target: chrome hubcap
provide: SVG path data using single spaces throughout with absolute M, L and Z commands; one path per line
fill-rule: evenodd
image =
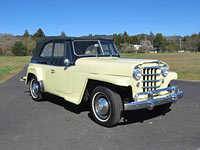
M 108 102 L 106 98 L 103 93 L 97 93 L 94 97 L 94 108 L 95 112 L 98 117 L 99 118 L 103 120 L 107 120 L 109 118 L 110 112 L 109 114 L 110 110 L 110 107 Z
M 106 115 L 108 112 L 109 108 L 108 103 L 105 98 L 101 98 L 95 103 L 97 103 L 96 106 L 97 104 L 96 109 L 98 112 L 99 113 L 102 115 Z
M 36 80 L 32 80 L 31 85 L 31 93 L 34 98 L 37 98 L 39 91 L 39 85 L 34 81 Z
M 33 86 L 33 92 L 36 94 L 38 94 L 38 84 L 34 83 Z

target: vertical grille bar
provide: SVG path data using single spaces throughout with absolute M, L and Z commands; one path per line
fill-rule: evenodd
M 153 69 L 151 69 L 151 74 L 153 74 Z M 151 88 L 153 86 L 153 82 L 151 82 Z M 153 76 L 151 76 L 151 80 L 153 80 Z M 153 88 L 150 89 L 153 90 Z
M 155 69 L 155 74 L 157 73 L 157 69 Z M 154 86 L 156 86 L 156 82 L 154 82 Z M 156 81 L 156 75 L 154 77 Z M 156 88 L 153 89 L 156 90 Z
M 146 74 L 146 69 L 143 69 L 143 74 Z M 145 86 L 146 82 L 143 82 L 143 87 L 147 86 L 146 85 Z M 147 76 L 143 76 L 143 81 L 145 81 L 145 77 Z M 143 92 L 145 92 L 145 89 L 143 89 Z

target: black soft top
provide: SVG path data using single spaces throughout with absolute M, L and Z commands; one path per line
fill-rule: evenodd
M 51 41 L 58 40 L 63 40 L 67 41 L 68 39 L 68 41 L 79 40 L 100 40 L 109 41 L 113 41 L 113 39 L 108 38 L 94 37 L 96 36 L 92 37 L 75 37 L 59 36 L 48 36 L 46 37 L 41 40 L 40 40 L 37 42 L 35 50 L 33 54 L 32 60 L 34 60 L 38 59 L 39 56 L 41 51 L 45 44 Z

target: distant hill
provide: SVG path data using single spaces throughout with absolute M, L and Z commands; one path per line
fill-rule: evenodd
M 20 40 L 23 38 L 20 36 L 14 36 L 10 34 L 0 34 L 0 55 L 7 55 L 9 56 L 14 54 L 11 53 L 11 49 L 15 42 Z

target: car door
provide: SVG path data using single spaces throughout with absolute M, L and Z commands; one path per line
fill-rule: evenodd
M 39 71 L 40 71 L 42 76 L 43 76 L 43 80 L 45 88 L 45 91 L 51 93 L 53 92 L 53 87 L 51 77 L 51 71 L 52 67 L 51 63 L 52 63 L 53 45 L 53 41 L 49 41 L 51 42 L 46 43 L 43 48 L 40 54 L 40 56 L 38 60 L 37 59 L 37 64 L 39 64 L 39 66 L 37 66 Z
M 70 42 L 68 40 L 67 42 L 61 41 L 55 41 L 54 44 L 53 56 L 51 73 L 52 77 L 54 91 L 57 92 L 65 94 L 69 94 L 73 92 L 73 65 L 64 65 L 64 60 L 67 59 L 70 61 L 72 61 L 71 48 Z

